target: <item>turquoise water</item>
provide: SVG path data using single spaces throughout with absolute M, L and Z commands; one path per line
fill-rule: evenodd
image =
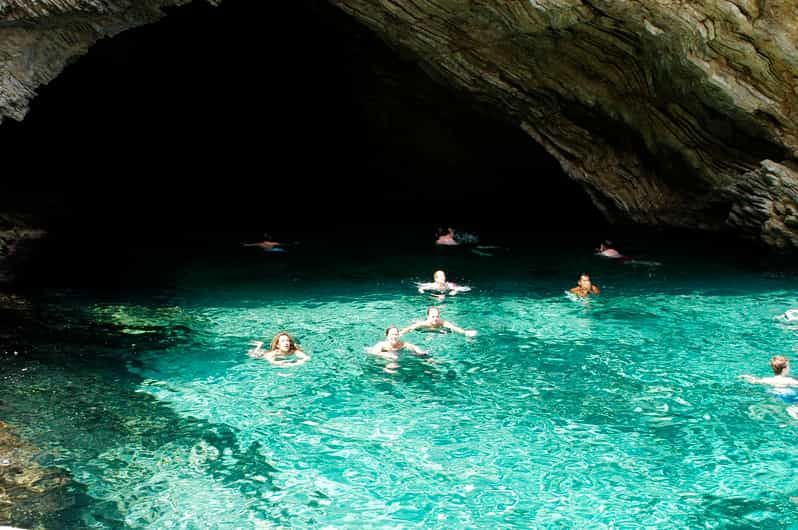
M 797 330 L 776 317 L 798 303 L 793 275 L 738 267 L 721 258 L 672 254 L 647 256 L 664 262 L 661 267 L 623 265 L 576 253 L 543 256 L 504 250 L 491 257 L 449 251 L 345 256 L 255 254 L 183 263 L 171 276 L 169 286 L 114 291 L 46 290 L 31 295 L 39 308 L 30 319 L 39 327 L 35 340 L 17 345 L 25 354 L 4 353 L 0 418 L 43 450 L 42 463 L 70 471 L 73 496 L 56 518 L 63 528 L 622 528 L 798 528 L 798 423 L 785 412 L 786 404 L 760 387 L 739 381 L 738 374 L 767 375 L 772 354 L 794 355 Z M 384 372 L 385 362 L 367 355 L 364 348 L 382 339 L 385 327 L 420 319 L 429 304 L 441 306 L 443 318 L 480 332 L 477 338 L 417 332 L 405 338 L 431 352 L 431 360 L 403 356 L 397 374 Z M 304 366 L 284 370 L 246 356 L 250 339 L 267 340 L 280 329 L 292 331 L 312 358 Z M 474 290 L 439 302 L 415 292 L 414 281 L 428 281 L 437 267 Z M 604 294 L 583 303 L 570 300 L 563 293 L 587 269 Z

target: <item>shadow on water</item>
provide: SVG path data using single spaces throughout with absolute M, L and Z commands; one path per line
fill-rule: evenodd
M 14 313 L 16 321 L 5 321 L 14 331 L 6 336 L 18 350 L 1 352 L 3 398 L 0 402 L 0 415 L 24 438 L 34 440 L 41 450 L 34 460 L 43 467 L 69 465 L 72 471 L 67 494 L 59 505 L 42 506 L 37 499 L 18 498 L 14 518 L 7 523 L 22 527 L 81 528 L 98 524 L 105 528 L 158 524 L 159 517 L 169 511 L 168 505 L 153 509 L 149 514 L 128 514 L 129 503 L 143 496 L 158 496 L 158 481 L 152 481 L 153 467 L 184 475 L 206 475 L 225 488 L 233 489 L 250 500 L 252 511 L 274 519 L 276 511 L 264 497 L 277 489 L 272 478 L 276 470 L 258 443 L 242 444 L 234 427 L 179 415 L 153 397 L 138 390 L 144 380 L 127 370 L 127 364 L 137 362 L 136 344 L 151 352 L 197 343 L 202 331 L 185 326 L 154 325 L 131 322 L 114 323 L 98 321 L 98 313 L 79 308 L 67 315 L 60 309 L 47 306 L 24 314 Z M 106 484 L 128 482 L 129 496 L 115 494 L 105 499 L 96 481 Z M 158 461 L 155 454 L 164 447 L 170 447 L 172 462 Z M 79 476 L 88 472 L 96 478 L 93 487 L 80 482 Z M 130 454 L 130 447 L 136 447 L 136 454 Z M 48 403 L 44 409 L 36 404 Z

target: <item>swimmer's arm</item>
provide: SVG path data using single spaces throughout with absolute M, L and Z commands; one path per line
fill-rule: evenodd
M 423 325 L 424 323 L 423 321 L 419 321 L 404 328 L 399 331 L 400 336 L 408 332 L 413 331 L 417 329 Z
M 382 355 L 383 351 L 383 349 L 384 341 L 381 341 L 376 344 L 366 349 L 369 354 L 378 355 Z
M 449 288 L 450 290 L 448 294 L 451 295 L 455 295 L 459 292 L 467 292 L 471 290 L 471 288 L 467 286 L 462 286 L 457 284 L 451 283 L 449 283 Z
M 424 356 L 428 355 L 428 353 L 417 346 L 413 344 L 406 342 L 405 341 L 404 346 L 404 347 L 411 351 L 414 355 Z
M 249 344 L 256 347 L 248 352 L 248 355 L 255 358 L 263 358 L 265 353 L 262 349 L 263 341 L 253 341 Z
M 247 243 L 242 243 L 242 246 L 257 246 L 263 248 L 265 248 L 271 244 L 271 242 L 263 241 L 259 241 L 261 242 Z
M 592 284 L 591 289 L 592 294 L 600 294 L 601 290 L 595 285 L 593 285 Z
M 304 352 L 299 350 L 296 350 L 293 355 L 294 355 L 294 360 L 289 364 L 292 366 L 298 366 L 307 362 L 310 358 L 310 356 Z
M 443 326 L 455 332 L 466 335 L 466 336 L 471 337 L 475 336 L 477 334 L 476 330 L 466 330 L 447 321 L 444 321 Z
M 761 379 L 748 374 L 743 374 L 739 376 L 739 378 L 744 380 L 749 383 L 756 384 L 765 384 L 765 382 Z

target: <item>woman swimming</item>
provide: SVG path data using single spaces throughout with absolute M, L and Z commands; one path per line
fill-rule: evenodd
M 252 357 L 269 361 L 272 365 L 288 367 L 301 365 L 311 358 L 305 353 L 299 349 L 293 337 L 284 331 L 276 335 L 271 342 L 269 351 L 262 350 L 263 341 L 254 341 L 250 343 L 256 347 L 247 353 Z

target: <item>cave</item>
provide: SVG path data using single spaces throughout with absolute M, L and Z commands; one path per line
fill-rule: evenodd
M 168 9 L 165 19 L 99 42 L 41 91 L 23 122 L 5 120 L 0 129 L 12 189 L 19 184 L 29 192 L 6 195 L 4 209 L 18 204 L 58 216 L 60 227 L 116 233 L 143 230 L 174 236 L 174 232 L 309 226 L 321 219 L 327 224 L 476 223 L 533 230 L 572 229 L 605 222 L 580 186 L 566 176 L 555 159 L 506 118 L 431 80 L 410 58 L 400 56 L 367 29 L 325 1 L 311 0 L 268 6 L 232 0 L 215 7 L 201 1 Z
M 604 80 L 625 74 L 599 53 L 584 85 L 574 78 L 528 86 L 510 58 L 523 57 L 545 72 L 547 62 L 579 63 L 577 50 L 622 52 L 668 34 L 664 20 L 647 15 L 641 35 L 631 33 L 609 5 L 465 2 L 462 42 L 493 41 L 523 9 L 552 8 L 553 27 L 518 32 L 484 57 L 463 59 L 461 72 L 439 69 L 405 25 L 415 7 L 433 12 L 418 24 L 456 28 L 435 3 L 301 0 L 280 3 L 151 1 L 135 7 L 144 11 L 175 2 L 156 23 L 119 15 L 131 28 L 74 53 L 68 67 L 38 84 L 36 97 L 8 106 L 0 77 L 0 132 L 5 176 L 0 201 L 0 349 L 4 388 L 0 410 L 0 477 L 38 478 L 0 502 L 0 527 L 318 527 L 347 525 L 481 527 L 679 525 L 789 524 L 779 486 L 789 480 L 794 464 L 768 461 L 768 454 L 790 454 L 789 409 L 733 377 L 744 370 L 765 374 L 769 352 L 784 351 L 795 262 L 778 264 L 739 241 L 789 248 L 793 200 L 772 199 L 791 184 L 784 144 L 743 112 L 734 120 L 697 94 L 702 75 L 683 61 L 672 77 L 667 54 L 653 67 L 670 86 L 638 98 L 601 91 Z M 12 2 L 16 5 L 67 12 L 41 23 L 68 26 L 72 7 L 91 22 L 97 2 Z M 479 235 L 486 246 L 434 246 L 435 231 L 448 226 Z M 377 358 L 394 327 L 409 333 L 415 356 Z M 299 362 L 276 358 L 260 347 L 286 336 L 306 349 Z M 447 334 L 417 327 L 434 306 L 447 312 Z M 265 238 L 288 242 L 283 254 L 241 245 Z M 610 237 L 625 255 L 596 255 L 594 248 Z M 773 471 L 750 483 L 739 463 Z M 528 58 L 524 52 L 551 41 L 563 46 Z M 362 23 L 378 10 L 401 10 L 369 25 Z M 634 63 L 627 69 L 642 80 L 653 71 Z M 445 268 L 452 285 L 428 285 Z M 716 466 L 718 453 L 740 457 Z M 762 113 L 778 129 L 782 115 Z M 775 450 L 762 455 L 765 436 Z M 656 56 L 652 47 L 634 57 Z

